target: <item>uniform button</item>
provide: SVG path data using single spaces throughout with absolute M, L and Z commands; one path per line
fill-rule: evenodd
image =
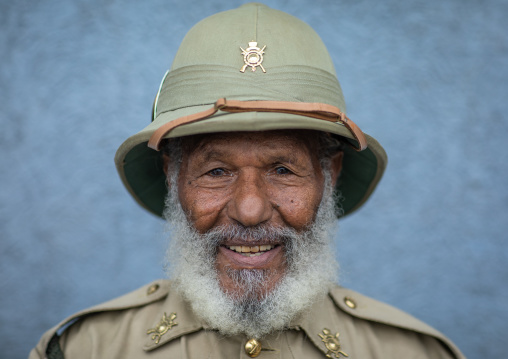
M 344 297 L 344 302 L 346 305 L 347 306 L 352 309 L 355 309 L 357 306 L 356 302 L 351 298 L 349 297 Z
M 147 291 L 147 295 L 150 295 L 156 292 L 159 288 L 160 287 L 159 284 L 154 284 L 149 287 L 148 287 Z
M 261 343 L 255 339 L 249 339 L 245 345 L 245 351 L 248 356 L 253 358 L 258 356 L 260 354 L 261 350 Z

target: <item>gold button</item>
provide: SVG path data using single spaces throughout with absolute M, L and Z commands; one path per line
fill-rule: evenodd
M 344 302 L 349 308 L 354 309 L 358 306 L 357 305 L 356 303 L 352 298 L 348 297 L 344 297 Z
M 150 295 L 156 292 L 159 288 L 160 287 L 159 284 L 154 284 L 150 286 L 147 290 L 147 295 Z
M 261 343 L 255 339 L 249 339 L 245 345 L 245 352 L 246 352 L 248 356 L 253 358 L 258 356 L 260 354 L 261 350 Z

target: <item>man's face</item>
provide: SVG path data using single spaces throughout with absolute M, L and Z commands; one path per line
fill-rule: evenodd
M 307 229 L 313 222 L 322 199 L 324 178 L 317 154 L 317 137 L 314 133 L 302 131 L 274 131 L 270 132 L 249 132 L 223 133 L 190 138 L 183 141 L 183 156 L 178 179 L 179 201 L 190 222 L 199 233 L 203 234 L 215 229 L 236 225 L 247 228 L 265 227 L 280 228 L 291 228 L 299 232 Z M 285 242 L 272 238 L 252 238 L 241 235 L 233 238 L 225 238 L 219 243 L 215 265 L 222 290 L 233 295 L 242 295 L 243 288 L 230 276 L 231 270 L 256 269 L 267 273 L 265 291 L 270 292 L 283 277 L 287 269 Z M 261 296 L 267 293 L 257 293 Z

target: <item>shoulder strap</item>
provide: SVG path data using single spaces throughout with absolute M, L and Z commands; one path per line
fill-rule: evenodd
M 437 330 L 407 313 L 401 310 L 382 302 L 373 299 L 356 292 L 352 290 L 341 287 L 336 287 L 329 292 L 336 306 L 352 316 L 366 320 L 376 322 L 409 330 L 434 337 L 444 344 L 457 359 L 466 359 L 460 351 L 447 337 Z
M 134 291 L 112 300 L 84 310 L 77 313 L 67 318 L 45 333 L 37 346 L 37 350 L 45 353 L 48 359 L 65 359 L 59 343 L 60 335 L 69 327 L 81 318 L 91 314 L 109 311 L 114 311 L 128 309 L 143 306 L 160 300 L 164 298 L 168 295 L 170 287 L 170 282 L 166 280 L 157 280 Z

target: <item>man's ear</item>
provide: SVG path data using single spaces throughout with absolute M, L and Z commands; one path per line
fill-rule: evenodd
M 337 180 L 341 172 L 344 153 L 345 152 L 341 151 L 334 154 L 331 158 L 331 163 L 330 168 L 331 174 L 332 184 L 335 188 Z

